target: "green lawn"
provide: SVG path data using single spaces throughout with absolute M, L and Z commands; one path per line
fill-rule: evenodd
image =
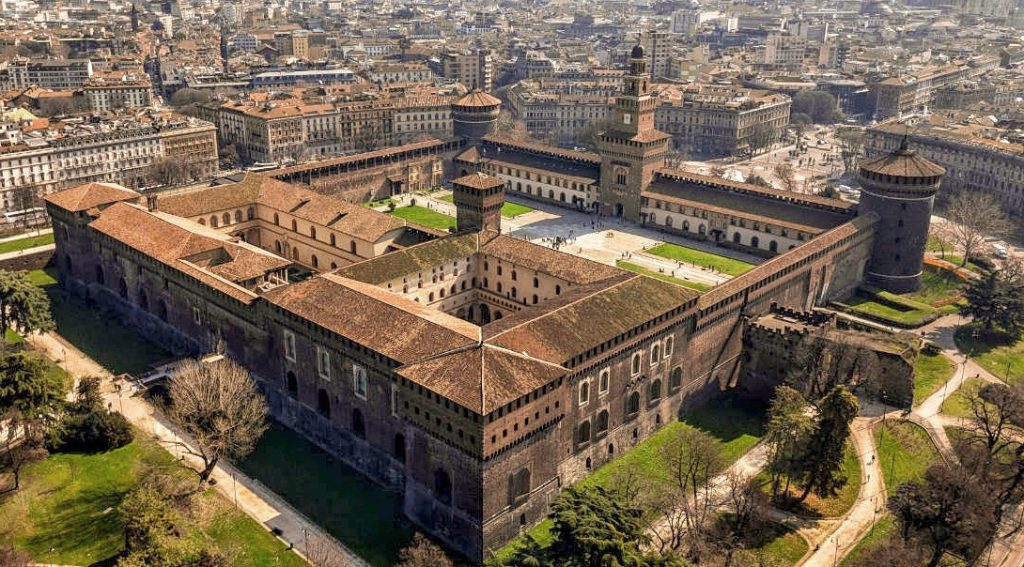
M 138 484 L 142 472 L 156 467 L 192 480 L 194 475 L 178 465 L 165 450 L 137 433 L 136 441 L 117 450 L 96 454 L 56 454 L 24 470 L 22 491 L 5 494 L 0 502 L 0 530 L 5 537 L 11 537 L 18 548 L 26 550 L 36 561 L 63 564 L 86 565 L 111 559 L 122 551 L 124 538 L 121 520 L 116 509 L 124 495 Z M 284 565 L 298 567 L 305 564 L 257 523 L 234 509 L 223 499 L 212 493 L 204 496 L 214 509 L 212 514 L 208 509 L 201 519 L 188 524 L 197 531 L 188 537 L 215 543 L 228 556 L 238 556 L 237 550 L 245 552 L 245 560 L 234 564 L 261 566 Z
M 922 271 L 921 288 L 916 292 L 902 295 L 909 299 L 934 306 L 941 303 L 950 301 L 962 295 L 962 290 L 965 285 L 964 281 L 951 272 L 926 265 Z
M 840 564 L 841 567 L 879 567 L 874 565 L 863 565 L 862 560 L 865 555 L 885 544 L 890 535 L 897 533 L 897 526 L 893 517 L 887 514 L 879 518 L 873 527 L 850 552 L 847 556 Z
M 22 238 L 15 240 L 0 242 L 0 254 L 12 252 L 55 243 L 53 233 L 44 234 Z
M 883 424 L 878 424 L 875 430 L 875 441 L 886 488 L 889 494 L 893 494 L 896 488 L 903 483 L 921 478 L 927 468 L 940 457 L 924 429 L 910 422 L 889 420 Z
M 848 442 L 844 450 L 843 472 L 846 476 L 847 483 L 841 488 L 836 496 L 829 498 L 820 498 L 813 493 L 801 504 L 797 504 L 793 511 L 817 517 L 838 517 L 846 513 L 856 501 L 861 487 L 861 472 L 860 463 L 855 449 L 852 443 Z M 765 483 L 763 487 L 766 493 L 770 493 L 769 476 L 763 472 L 759 476 Z M 802 491 L 798 486 L 791 486 L 789 493 L 794 499 L 799 496 Z
M 712 289 L 712 285 L 696 282 L 686 280 L 661 273 L 651 270 L 630 262 L 620 260 L 615 263 L 619 268 L 637 273 L 702 292 Z
M 941 353 L 933 354 L 927 354 L 923 351 L 919 354 L 915 369 L 914 398 L 914 404 L 917 405 L 934 393 L 953 375 L 955 364 Z
M 114 374 L 124 373 L 139 374 L 151 368 L 154 363 L 168 359 L 169 353 L 157 345 L 144 339 L 132 328 L 122 324 L 113 316 L 88 307 L 76 300 L 65 297 L 58 289 L 52 272 L 37 270 L 28 273 L 31 280 L 45 289 L 50 297 L 53 316 L 57 326 L 57 333 Z
M 942 314 L 955 312 L 957 308 L 952 305 L 937 309 L 927 304 L 906 297 L 885 292 L 875 292 L 863 289 L 858 291 L 856 295 L 843 302 L 833 302 L 837 307 L 852 314 L 883 323 L 904 328 L 915 328 L 933 321 Z
M 612 487 L 622 471 L 631 471 L 646 479 L 666 478 L 668 474 L 660 457 L 661 448 L 678 430 L 695 427 L 704 430 L 720 441 L 723 457 L 731 464 L 757 444 L 764 432 L 764 408 L 751 408 L 732 396 L 723 397 L 684 414 L 681 419 L 667 424 L 656 433 L 614 460 L 602 466 L 589 476 L 579 482 L 580 486 L 593 486 Z M 544 521 L 527 532 L 540 541 L 550 541 L 550 522 Z M 495 553 L 500 557 L 508 557 L 520 540 L 514 540 Z
M 956 343 L 960 350 L 966 353 L 977 363 L 998 378 L 1005 380 L 1012 384 L 1017 382 L 1024 378 L 1024 339 L 1013 341 L 1008 339 L 1000 334 L 988 334 L 974 325 L 960 327 L 956 332 L 955 337 Z
M 507 201 L 505 201 L 501 210 L 501 215 L 506 218 L 513 218 L 534 211 L 534 208 L 524 205 Z M 454 201 L 452 193 L 450 193 L 436 198 L 439 200 L 451 203 Z
M 456 226 L 456 219 L 424 207 L 414 205 L 412 206 L 396 208 L 391 214 L 417 224 L 441 230 L 447 230 Z
M 741 558 L 738 565 L 763 566 L 790 566 L 795 564 L 808 552 L 808 544 L 800 535 L 790 530 L 787 530 L 758 549 L 763 552 L 763 557 L 759 558 L 757 553 L 752 553 L 753 562 L 748 562 Z
M 397 561 L 399 550 L 411 541 L 414 530 L 402 515 L 402 495 L 386 490 L 278 423 L 273 423 L 271 428 L 266 432 L 252 455 L 238 465 L 240 469 L 264 484 L 359 555 L 375 566 L 390 566 Z
M 940 413 L 955 417 L 973 418 L 974 417 L 969 400 L 986 382 L 977 378 L 968 378 L 958 390 L 946 398 L 940 409 Z
M 713 269 L 731 276 L 738 276 L 755 267 L 753 264 L 723 256 L 702 251 L 670 243 L 664 243 L 647 250 L 649 253 L 666 258 Z

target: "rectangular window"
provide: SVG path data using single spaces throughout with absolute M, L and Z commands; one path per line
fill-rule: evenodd
M 353 365 L 353 385 L 355 396 L 366 401 L 367 398 L 367 375 L 365 369 L 358 365 Z
M 321 347 L 317 347 L 318 359 L 318 373 L 322 378 L 329 379 L 330 377 L 330 355 L 328 351 Z
M 284 338 L 285 358 L 290 361 L 294 362 L 296 358 L 295 335 L 291 332 L 286 330 L 284 333 Z

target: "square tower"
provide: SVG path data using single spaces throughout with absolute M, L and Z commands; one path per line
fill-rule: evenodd
M 469 231 L 478 232 L 484 230 L 492 230 L 500 233 L 501 211 L 504 201 L 504 181 L 495 177 L 478 173 L 474 173 L 452 181 L 453 187 L 453 200 L 456 207 L 457 227 L 459 231 Z

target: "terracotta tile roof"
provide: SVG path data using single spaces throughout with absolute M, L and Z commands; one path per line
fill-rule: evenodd
M 860 170 L 878 174 L 902 177 L 934 177 L 946 174 L 944 168 L 918 155 L 913 151 L 906 148 L 904 143 L 904 147 L 892 153 L 860 161 L 859 166 Z
M 609 279 L 622 274 L 622 270 L 581 257 L 561 252 L 510 236 L 488 232 L 482 234 L 480 251 L 489 256 L 513 263 L 523 268 L 539 271 L 575 284 L 587 284 Z
M 475 89 L 453 102 L 453 106 L 470 107 L 487 107 L 501 105 L 501 100 L 478 89 Z
M 376 242 L 390 232 L 408 225 L 404 219 L 376 211 L 307 189 L 255 173 L 248 173 L 241 181 L 204 188 L 161 198 L 159 204 L 160 210 L 183 217 L 194 218 L 227 210 L 243 208 L 253 205 L 261 205 L 369 242 Z
M 46 196 L 45 201 L 71 212 L 78 212 L 122 201 L 129 201 L 139 198 L 140 194 L 116 184 L 108 183 L 88 183 Z
M 520 324 L 506 329 L 487 339 L 487 343 L 503 347 L 531 357 L 561 365 L 581 353 L 695 299 L 699 294 L 695 291 L 640 275 L 634 275 L 594 293 L 589 293 L 565 305 L 558 307 Z
M 601 165 L 601 156 L 595 152 L 583 151 L 571 151 L 537 142 L 517 140 L 505 137 L 499 134 L 492 134 L 484 137 L 484 141 L 499 146 L 510 149 L 516 149 L 533 153 L 588 163 L 594 165 Z
M 444 237 L 341 268 L 337 273 L 341 276 L 375 285 L 380 285 L 404 276 L 421 272 L 443 264 L 466 258 L 477 252 L 479 246 L 477 233 Z
M 326 329 L 376 351 L 403 364 L 413 363 L 444 352 L 471 346 L 479 342 L 479 328 L 472 324 L 376 287 L 332 274 L 323 274 L 301 282 L 273 289 L 262 296 L 269 302 Z
M 504 181 L 496 177 L 479 173 L 474 173 L 452 180 L 452 183 L 474 189 L 488 189 L 499 186 L 504 186 Z
M 566 369 L 558 365 L 534 359 L 528 356 L 495 346 L 485 344 L 443 355 L 401 368 L 398 374 L 481 415 L 485 415 L 498 408 L 561 377 L 566 373 Z

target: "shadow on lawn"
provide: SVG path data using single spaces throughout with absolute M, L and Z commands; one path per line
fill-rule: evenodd
M 679 416 L 681 420 L 707 432 L 721 441 L 727 443 L 745 435 L 750 435 L 759 437 L 763 435 L 767 405 L 762 401 L 744 397 L 731 392 L 723 394 L 718 398 L 691 410 L 681 410 Z
M 52 561 L 60 558 L 50 556 L 47 552 L 52 549 L 90 549 L 100 554 L 107 545 L 116 545 L 117 549 L 112 556 L 96 558 L 99 564 L 112 564 L 120 554 L 120 544 L 123 538 L 123 528 L 117 508 L 127 492 L 121 491 L 107 491 L 97 486 L 97 489 L 83 491 L 71 498 L 61 501 L 60 506 L 48 510 L 45 515 L 33 518 L 34 522 L 45 525 L 45 529 L 40 530 L 25 539 L 23 545 L 32 550 L 37 560 Z M 96 513 L 83 513 L 86 509 Z
M 985 354 L 997 348 L 1013 346 L 1017 341 L 1012 336 L 997 330 L 987 331 L 975 323 L 957 328 L 954 334 L 956 345 L 969 356 L 973 357 Z

